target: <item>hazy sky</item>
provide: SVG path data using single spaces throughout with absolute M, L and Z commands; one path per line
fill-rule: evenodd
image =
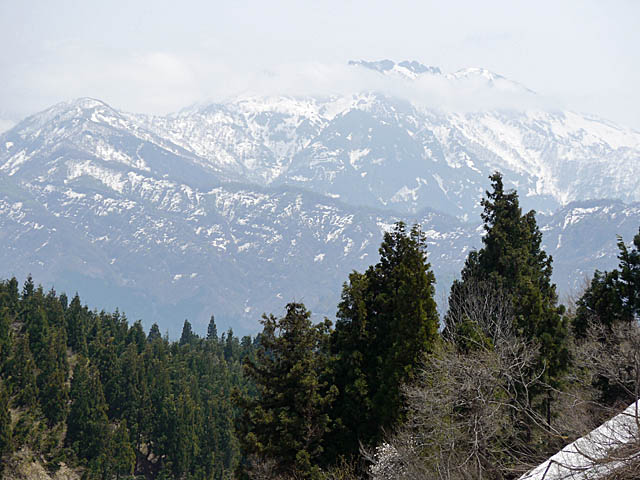
M 63 100 L 84 96 L 99 98 L 122 110 L 162 114 L 207 99 L 217 99 L 258 86 L 268 78 L 285 94 L 313 82 L 335 83 L 334 67 L 345 64 L 349 59 L 414 59 L 449 72 L 468 67 L 484 67 L 523 84 L 563 107 L 594 114 L 640 130 L 640 1 L 488 1 L 329 1 L 317 2 L 269 0 L 221 2 L 213 0 L 193 1 L 20 1 L 0 0 L 0 131 L 25 116 Z

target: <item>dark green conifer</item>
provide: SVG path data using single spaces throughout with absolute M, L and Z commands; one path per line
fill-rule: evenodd
M 137 349 L 138 353 L 142 353 L 144 349 L 146 343 L 147 337 L 142 326 L 142 321 L 138 320 L 130 327 L 127 336 L 126 344 L 135 344 Z
M 30 345 L 30 349 L 36 361 L 36 365 L 40 363 L 42 354 L 47 345 L 47 340 L 49 333 L 49 324 L 46 313 L 44 296 L 42 287 L 35 288 L 31 276 L 29 276 L 23 287 L 21 306 L 19 318 L 23 325 L 23 329 L 28 335 Z
M 218 340 L 217 326 L 216 325 L 214 315 L 211 315 L 207 330 L 207 340 L 213 341 L 217 342 Z
M 486 284 L 492 290 L 505 292 L 509 296 L 513 310 L 514 330 L 520 337 L 538 342 L 540 346 L 539 367 L 544 373 L 544 380 L 550 387 L 542 396 L 542 409 L 546 412 L 547 422 L 551 421 L 552 389 L 560 387 L 560 381 L 569 364 L 567 324 L 562 316 L 564 309 L 558 305 L 555 285 L 551 283 L 552 260 L 541 247 L 542 235 L 536 223 L 534 210 L 522 215 L 517 193 L 513 190 L 505 192 L 501 174 L 497 172 L 490 177 L 493 191 L 487 191 L 482 203 L 485 234 L 482 240 L 483 246 L 479 251 L 470 253 L 461 275 L 461 280 L 454 283 L 450 297 L 450 311 L 461 310 L 453 304 L 462 299 L 457 290 L 462 290 L 466 283 Z M 540 395 L 544 392 L 528 392 L 534 395 Z M 445 329 L 451 328 L 447 323 Z
M 620 236 L 617 243 L 619 251 L 619 267 L 610 272 L 604 272 L 596 271 L 590 285 L 577 302 L 578 307 L 573 324 L 573 328 L 577 337 L 584 337 L 591 321 L 609 327 L 618 322 L 629 322 L 640 319 L 640 232 L 633 238 L 633 247 L 630 251 Z
M 11 354 L 12 346 L 12 341 L 11 318 L 8 307 L 2 307 L 0 303 L 0 376 L 3 372 Z
M 136 462 L 136 455 L 131 443 L 126 421 L 126 419 L 120 423 L 111 437 L 110 454 L 109 456 L 111 460 L 113 474 L 115 475 L 116 480 L 129 477 L 133 474 Z
M 117 362 L 117 369 L 118 373 L 114 380 L 117 382 L 116 392 L 117 393 L 109 403 L 110 411 L 114 417 L 125 419 L 136 442 L 139 436 L 140 425 L 143 420 L 143 415 L 148 412 L 144 404 L 144 394 L 146 390 L 146 386 L 144 383 L 144 374 L 140 356 L 138 355 L 136 344 L 130 343 Z
M 109 441 L 109 429 L 106 404 L 98 372 L 87 361 L 84 357 L 79 356 L 77 365 L 74 370 L 71 386 L 71 406 L 67 421 L 67 434 L 65 440 L 66 445 L 73 448 L 79 457 L 89 460 L 100 457 Z
M 244 420 L 242 441 L 246 453 L 275 462 L 276 474 L 295 475 L 299 478 L 316 478 L 319 472 L 318 465 L 324 450 L 323 439 L 330 427 L 329 408 L 337 393 L 335 386 L 330 386 L 326 380 L 329 363 L 328 342 L 330 324 L 328 320 L 315 326 L 311 324 L 310 314 L 301 303 L 289 303 L 286 308 L 286 315 L 278 319 L 272 315 L 263 317 L 261 322 L 263 326 L 260 345 L 255 360 L 247 359 L 245 363 L 245 372 L 255 383 L 258 397 L 252 398 L 245 396 L 242 400 Z
M 63 307 L 53 287 L 47 294 L 44 299 L 44 309 L 46 314 L 48 325 L 57 329 L 66 328 L 65 316 Z
M 67 328 L 68 342 L 73 351 L 79 353 L 86 355 L 87 351 L 87 332 L 89 316 L 88 308 L 82 306 L 78 293 L 76 293 L 65 313 Z
M 31 409 L 37 405 L 38 393 L 36 378 L 36 366 L 29 345 L 28 333 L 19 337 L 14 345 L 12 358 L 10 360 L 9 368 L 10 374 L 9 379 L 14 395 L 14 400 L 17 406 L 23 406 Z
M 8 314 L 12 317 L 16 317 L 19 312 L 19 307 L 20 295 L 18 289 L 18 280 L 13 276 L 11 279 L 4 282 L 2 282 L 2 295 L 0 295 L 0 307 L 4 307 L 8 308 Z
M 8 455 L 12 452 L 13 448 L 12 433 L 12 426 L 10 408 L 9 396 L 2 379 L 0 377 L 0 475 L 3 471 L 3 462 L 2 460 L 3 456 Z
M 185 319 L 181 336 L 179 343 L 181 346 L 185 345 L 189 345 L 193 343 L 197 339 L 197 335 L 193 332 L 192 327 L 189 321 Z
M 341 423 L 341 435 L 332 443 L 342 446 L 347 454 L 357 454 L 360 443 L 371 444 L 379 439 L 384 429 L 391 429 L 402 417 L 402 404 L 400 386 L 412 379 L 425 354 L 432 350 L 438 337 L 438 316 L 434 299 L 435 278 L 427 261 L 426 238 L 417 225 L 407 232 L 404 223 L 398 222 L 392 231 L 385 234 L 380 249 L 380 261 L 362 274 L 355 272 L 349 276 L 349 283 L 344 285 L 338 312 L 338 319 L 332 341 L 333 352 L 338 356 L 335 366 L 336 383 L 340 391 L 334 414 Z
M 151 343 L 157 340 L 161 340 L 162 336 L 160 332 L 159 327 L 156 322 L 151 326 L 147 340 L 150 344 Z
M 222 337 L 224 347 L 223 350 L 225 360 L 230 361 L 237 359 L 239 352 L 240 348 L 239 343 L 239 338 L 235 337 L 232 328 L 229 328 L 227 332 Z
M 40 402 L 44 414 L 47 419 L 50 426 L 62 421 L 66 418 L 67 411 L 68 395 L 67 381 L 68 367 L 66 355 L 66 337 L 63 330 L 54 330 L 50 336 L 47 348 L 43 351 L 43 359 L 40 366 L 40 372 L 37 379 Z
M 30 296 L 32 296 L 35 290 L 35 285 L 32 278 L 31 274 L 29 274 L 23 285 L 22 296 L 21 295 L 23 301 L 27 300 Z
M 573 330 L 576 336 L 580 339 L 584 337 L 592 326 L 604 326 L 606 331 L 615 325 L 636 322 L 640 321 L 640 232 L 634 236 L 633 246 L 630 250 L 618 235 L 619 267 L 609 272 L 596 271 L 589 286 L 578 301 L 576 315 L 573 321 Z M 593 383 L 600 392 L 600 400 L 609 405 L 613 405 L 619 402 L 628 403 L 636 398 L 629 393 L 634 390 L 632 385 L 624 386 L 608 380 L 606 376 L 598 375 Z M 598 340 L 605 343 L 611 342 L 606 334 Z

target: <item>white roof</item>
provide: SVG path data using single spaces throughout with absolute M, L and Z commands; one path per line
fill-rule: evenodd
M 585 436 L 568 445 L 539 466 L 523 475 L 519 480 L 574 480 L 597 479 L 611 473 L 622 465 L 625 459 L 607 459 L 613 450 L 638 438 L 640 417 L 638 413 L 639 404 L 637 400 L 621 413 L 603 424 Z M 634 452 L 630 458 L 640 458 L 640 452 Z

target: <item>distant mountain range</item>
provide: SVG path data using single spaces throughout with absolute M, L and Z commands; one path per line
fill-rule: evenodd
M 291 97 L 248 96 L 191 108 L 166 116 L 148 116 L 117 111 L 99 100 L 85 98 L 60 104 L 28 118 L 0 136 L 0 261 L 2 276 L 34 274 L 35 280 L 71 293 L 77 289 L 85 301 L 111 309 L 118 306 L 135 319 L 142 318 L 147 326 L 155 321 L 175 335 L 186 316 L 202 331 L 211 314 L 238 332 L 255 332 L 261 312 L 281 312 L 286 301 L 301 300 L 318 315 L 333 315 L 347 274 L 375 262 L 382 232 L 398 219 L 421 223 L 429 238 L 430 260 L 439 283 L 440 301 L 471 248 L 480 247 L 480 202 L 492 171 L 501 170 L 507 186 L 518 189 L 524 207 L 537 209 L 547 251 L 554 256 L 555 276 L 560 292 L 571 292 L 596 268 L 612 268 L 616 263 L 616 233 L 630 240 L 640 224 L 640 133 L 596 118 L 565 111 L 531 110 L 443 111 L 370 90 L 350 95 Z M 367 68 L 403 83 L 434 75 L 454 85 L 472 78 L 492 88 L 535 93 L 488 70 L 470 69 L 450 74 L 415 62 L 355 62 L 352 68 Z

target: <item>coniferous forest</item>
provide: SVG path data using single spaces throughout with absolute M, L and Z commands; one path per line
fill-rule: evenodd
M 515 479 L 638 398 L 640 383 L 640 231 L 633 240 L 618 238 L 619 267 L 609 272 L 596 271 L 581 293 L 561 304 L 551 279 L 553 259 L 545 253 L 534 213 L 521 211 L 517 191 L 505 191 L 500 173 L 494 173 L 482 204 L 485 233 L 481 249 L 470 252 L 458 279 L 451 288 L 447 312 L 436 312 L 435 277 L 428 262 L 427 238 L 419 227 L 398 223 L 382 238 L 378 261 L 363 272 L 353 271 L 345 281 L 334 325 L 328 320 L 315 324 L 303 303 L 289 303 L 282 315 L 264 314 L 258 336 L 237 338 L 231 330 L 219 334 L 212 315 L 205 337 L 195 333 L 187 320 L 178 342 L 164 337 L 155 323 L 146 333 L 140 321 L 130 323 L 124 314 L 92 311 L 77 297 L 42 289 L 30 276 L 21 284 L 15 277 L 0 282 L 0 471 L 9 479 L 29 463 L 40 463 L 53 478 L 62 470 L 81 479 L 143 478 L 150 479 L 351 479 L 356 478 Z M 615 456 L 621 466 L 615 478 L 638 478 L 637 445 Z

